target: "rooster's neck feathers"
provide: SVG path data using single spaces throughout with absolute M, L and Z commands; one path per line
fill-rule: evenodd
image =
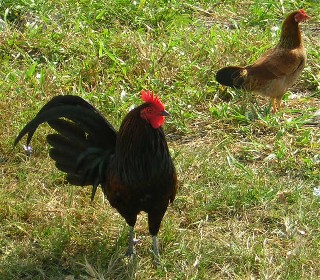
M 122 182 L 131 185 L 143 181 L 147 182 L 157 177 L 160 181 L 162 174 L 173 174 L 173 165 L 166 142 L 164 133 L 161 127 L 155 129 L 144 119 L 140 115 L 140 111 L 149 106 L 149 103 L 144 103 L 127 114 L 122 123 L 118 133 L 114 161 L 114 165 Z

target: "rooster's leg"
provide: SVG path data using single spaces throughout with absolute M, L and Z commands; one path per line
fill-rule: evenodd
M 159 263 L 159 256 L 160 258 L 159 249 L 158 247 L 157 236 L 155 235 L 152 236 L 153 250 L 155 258 L 154 261 L 157 266 Z
M 131 225 L 130 227 L 129 234 L 128 251 L 128 255 L 131 256 L 134 254 L 134 229 Z
M 166 210 L 167 206 L 167 204 L 164 205 L 166 206 L 159 209 L 159 208 L 154 209 L 154 210 L 149 212 L 148 215 L 148 219 L 149 231 L 152 237 L 153 249 L 154 259 L 154 263 L 157 267 L 160 263 L 160 257 L 157 239 L 157 237 L 162 219 Z

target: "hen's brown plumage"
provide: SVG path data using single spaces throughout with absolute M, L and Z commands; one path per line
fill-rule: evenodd
M 28 133 L 27 146 L 39 124 L 47 122 L 57 133 L 47 135 L 47 142 L 51 145 L 50 156 L 56 163 L 57 168 L 67 174 L 67 181 L 75 185 L 93 185 L 92 200 L 98 186 L 101 185 L 103 191 L 111 205 L 123 216 L 130 227 L 129 246 L 129 254 L 133 254 L 133 228 L 140 211 L 145 211 L 148 215 L 149 231 L 153 239 L 153 249 L 157 259 L 159 254 L 156 236 L 159 230 L 161 222 L 169 203 L 174 201 L 177 188 L 177 181 L 175 169 L 168 148 L 164 133 L 161 127 L 155 128 L 149 122 L 145 114 L 153 109 L 159 116 L 161 123 L 166 111 L 152 106 L 153 95 L 148 98 L 152 101 L 143 104 L 129 112 L 123 121 L 118 132 L 110 125 L 96 109 L 80 97 L 68 95 L 64 96 L 58 96 L 49 101 L 29 123 L 24 127 L 15 140 L 16 145 L 24 135 Z
M 216 75 L 216 79 L 220 84 L 236 88 L 259 93 L 263 95 L 271 97 L 274 113 L 280 108 L 282 98 L 285 93 L 296 81 L 305 66 L 306 60 L 306 52 L 302 40 L 299 26 L 299 22 L 306 20 L 309 16 L 302 10 L 292 12 L 287 17 L 282 26 L 280 41 L 275 48 L 267 52 L 253 64 L 245 67 L 233 66 L 225 67 L 219 70 Z

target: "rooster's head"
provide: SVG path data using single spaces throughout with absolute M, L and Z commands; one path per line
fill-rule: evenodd
M 153 92 L 141 90 L 141 97 L 144 102 L 148 104 L 148 105 L 141 110 L 140 113 L 141 118 L 142 118 L 149 122 L 151 126 L 155 129 L 159 128 L 163 123 L 164 121 L 164 117 L 168 115 L 169 115 L 164 106 L 160 100 L 159 97 L 155 96 Z

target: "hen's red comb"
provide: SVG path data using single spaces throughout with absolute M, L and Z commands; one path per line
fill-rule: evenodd
M 144 102 L 149 103 L 151 103 L 156 106 L 162 111 L 165 110 L 164 106 L 160 100 L 159 97 L 154 95 L 154 92 L 151 92 L 149 89 L 148 91 L 142 90 L 141 93 L 141 98 Z

